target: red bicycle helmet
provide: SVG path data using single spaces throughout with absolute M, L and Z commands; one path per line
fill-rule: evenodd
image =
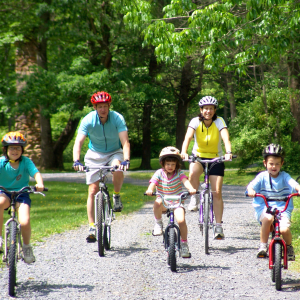
M 5 134 L 2 139 L 1 141 L 3 146 L 15 145 L 24 146 L 22 147 L 26 146 L 27 142 L 23 134 L 19 132 L 10 132 L 6 134 Z
M 91 98 L 91 102 L 92 104 L 105 103 L 111 103 L 111 97 L 109 93 L 102 91 L 100 92 L 94 93 Z

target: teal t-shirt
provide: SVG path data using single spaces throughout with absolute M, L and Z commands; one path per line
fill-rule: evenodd
M 38 170 L 32 161 L 28 157 L 22 156 L 18 169 L 12 168 L 10 163 L 6 161 L 6 159 L 3 155 L 0 159 L 0 185 L 11 191 L 18 191 L 24 187 L 29 185 L 30 177 L 34 177 Z
M 85 135 L 89 137 L 90 141 L 89 144 L 89 148 L 93 151 L 106 153 L 116 151 L 121 148 L 121 143 L 119 137 L 119 133 L 123 131 L 127 131 L 127 127 L 124 119 L 122 115 L 114 111 L 109 111 L 108 118 L 104 125 L 102 124 L 98 115 L 96 111 L 92 111 L 82 119 L 78 132 Z

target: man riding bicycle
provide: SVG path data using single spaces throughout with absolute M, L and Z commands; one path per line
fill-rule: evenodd
M 102 165 L 120 165 L 120 170 L 113 173 L 113 183 L 114 187 L 113 200 L 114 205 L 113 210 L 120 213 L 123 207 L 120 196 L 120 191 L 123 183 L 124 177 L 122 170 L 128 170 L 130 163 L 130 145 L 128 137 L 128 130 L 124 119 L 122 115 L 114 111 L 109 110 L 112 101 L 111 96 L 106 92 L 102 91 L 94 94 L 91 98 L 94 110 L 84 117 L 80 124 L 73 149 L 73 158 L 74 162 L 73 166 L 75 170 L 83 171 L 84 167 L 80 160 L 80 154 L 82 146 L 86 137 L 89 137 L 89 148 L 84 159 L 85 165 L 89 166 L 91 170 L 86 173 L 86 182 L 89 186 L 87 204 L 87 211 L 89 223 L 89 233 L 87 238 L 87 242 L 96 242 L 96 229 L 94 225 L 94 197 L 99 190 L 99 170 L 94 170 Z

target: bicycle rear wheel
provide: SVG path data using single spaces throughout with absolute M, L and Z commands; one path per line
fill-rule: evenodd
M 204 238 L 205 250 L 205 254 L 209 254 L 209 194 L 207 193 L 205 194 L 204 195 L 204 211 L 203 215 L 204 227 Z
M 176 237 L 175 228 L 173 227 L 172 229 L 172 226 L 169 230 L 169 237 L 168 258 L 168 262 L 170 266 L 172 272 L 176 272 L 176 251 L 175 247 L 176 241 Z
M 103 233 L 104 225 L 103 227 L 104 213 L 104 204 L 103 193 L 99 193 L 98 197 L 97 206 L 97 232 L 98 248 L 98 252 L 100 257 L 103 257 L 104 255 L 103 235 Z
M 18 244 L 17 237 L 17 225 L 14 221 L 10 223 L 10 231 L 8 239 L 10 242 L 8 253 L 8 257 L 9 277 L 8 292 L 10 296 L 15 296 L 16 276 L 17 250 L 17 242 Z
M 275 242 L 275 260 L 273 269 L 274 267 L 275 269 L 275 280 L 276 290 L 281 290 L 282 282 L 281 274 L 282 266 L 282 261 L 281 263 L 282 257 L 282 248 L 281 244 L 277 242 L 276 244 Z
M 104 208 L 105 215 L 104 217 L 105 223 L 104 221 L 103 238 L 103 242 L 105 250 L 109 250 L 111 247 L 111 218 L 108 225 L 106 221 L 111 216 L 112 218 L 112 212 L 111 207 L 110 200 L 108 197 L 104 203 L 105 207 Z

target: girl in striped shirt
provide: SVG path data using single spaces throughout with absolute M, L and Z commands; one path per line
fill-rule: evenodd
M 157 192 L 164 195 L 179 195 L 183 192 L 182 187 L 182 182 L 190 194 L 195 194 L 197 190 L 192 187 L 187 177 L 179 168 L 180 168 L 181 157 L 180 152 L 176 147 L 166 147 L 162 149 L 159 157 L 159 161 L 162 167 L 161 169 L 157 170 L 150 180 L 150 184 L 146 192 L 147 195 L 151 196 L 156 187 Z M 188 259 L 190 256 L 187 240 L 187 235 L 188 231 L 185 219 L 185 211 L 182 205 L 173 211 L 180 229 L 181 237 L 181 256 Z M 161 197 L 156 197 L 153 208 L 155 220 L 155 224 L 153 232 L 154 236 L 162 235 L 163 231 L 162 213 L 166 213 L 166 208 L 163 206 Z

